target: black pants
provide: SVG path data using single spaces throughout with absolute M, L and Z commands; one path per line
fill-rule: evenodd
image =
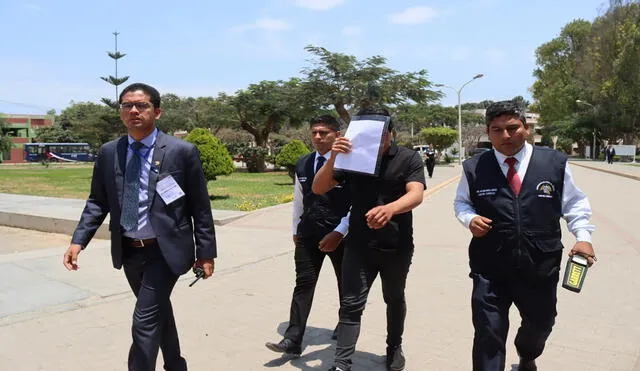
M 158 352 L 161 347 L 164 360 L 165 369 L 171 371 L 187 371 L 186 361 L 181 357 L 178 336 L 170 299 L 171 292 L 178 278 L 169 268 L 157 244 L 139 248 L 125 247 L 123 265 L 126 277 L 137 299 L 133 315 L 132 332 L 132 344 L 129 352 L 128 365 L 130 371 L 155 371 Z
M 341 269 L 342 265 L 344 248 L 342 242 L 335 251 L 328 253 L 320 251 L 318 247 L 320 239 L 316 238 L 301 238 L 296 244 L 294 255 L 296 275 L 296 283 L 293 294 L 290 311 L 289 325 L 285 332 L 284 337 L 291 340 L 297 345 L 301 345 L 306 326 L 307 321 L 312 305 L 315 289 L 324 259 L 328 255 L 332 263 L 337 278 L 338 288 L 338 294 L 341 298 Z
M 558 274 L 545 280 L 534 284 L 522 279 L 516 273 L 500 279 L 492 279 L 480 274 L 472 273 L 473 284 L 472 299 L 472 318 L 475 331 L 473 346 L 473 371 L 503 371 L 505 366 L 505 347 L 509 325 L 509 308 L 513 302 L 520 312 L 522 322 L 515 339 L 515 345 L 520 357 L 533 360 L 542 354 L 546 341 L 550 334 L 557 314 L 556 310 Z
M 435 159 L 427 159 L 425 162 L 426 167 L 428 172 L 428 176 L 431 177 L 432 177 L 435 165 Z
M 342 274 L 343 294 L 340 311 L 340 319 L 338 327 L 338 338 L 336 350 L 336 366 L 344 370 L 349 370 L 351 366 L 351 359 L 355 351 L 356 344 L 360 331 L 361 317 L 365 307 L 369 291 L 379 272 L 382 282 L 383 297 L 386 304 L 387 326 L 387 337 L 386 342 L 389 347 L 401 346 L 406 314 L 405 288 L 407 276 L 413 253 L 413 249 L 397 251 L 382 251 L 356 245 L 348 242 L 345 250 Z

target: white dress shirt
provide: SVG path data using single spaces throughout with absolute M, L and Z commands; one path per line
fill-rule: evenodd
M 576 237 L 577 241 L 591 242 L 591 234 L 596 228 L 588 222 L 592 214 L 590 203 L 586 195 L 574 184 L 572 174 L 568 165 L 565 168 L 562 199 L 562 214 L 567 223 L 569 231 Z M 454 210 L 457 219 L 467 228 L 474 217 L 478 216 L 472 204 L 469 191 L 468 181 L 463 170 L 457 189 L 456 196 L 454 202 Z M 523 181 L 531 159 L 533 148 L 528 142 L 524 146 L 514 157 L 518 160 L 515 166 L 519 178 Z M 499 165 L 506 178 L 509 166 L 503 161 L 508 157 L 494 149 L 493 150 Z
M 295 175 L 294 190 L 292 225 L 293 235 L 297 235 L 297 227 L 304 210 L 303 203 L 303 191 L 302 186 L 298 179 L 297 174 Z M 334 230 L 344 236 L 348 233 L 350 211 L 349 213 L 343 217 L 338 225 Z M 319 157 L 325 157 L 325 164 L 331 157 L 331 151 L 321 155 L 317 152 L 314 152 L 315 156 L 313 169 L 315 170 Z

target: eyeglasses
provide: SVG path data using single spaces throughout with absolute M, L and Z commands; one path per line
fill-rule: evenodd
M 120 109 L 123 110 L 128 111 L 132 109 L 134 107 L 139 111 L 143 111 L 148 109 L 152 107 L 152 104 L 147 102 L 126 102 L 120 104 Z

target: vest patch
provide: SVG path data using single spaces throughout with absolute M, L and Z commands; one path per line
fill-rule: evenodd
M 537 196 L 541 198 L 553 198 L 553 194 L 555 190 L 555 189 L 554 185 L 549 181 L 541 181 L 536 187 L 537 192 L 538 190 L 538 194 Z
M 479 197 L 488 196 L 492 196 L 496 194 L 498 189 L 496 188 L 490 188 L 486 189 L 480 189 L 476 190 L 476 195 Z

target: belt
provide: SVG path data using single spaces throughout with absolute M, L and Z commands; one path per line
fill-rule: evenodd
M 136 238 L 123 237 L 123 240 L 128 246 L 138 248 L 153 245 L 157 242 L 156 238 L 144 239 L 134 239 Z

